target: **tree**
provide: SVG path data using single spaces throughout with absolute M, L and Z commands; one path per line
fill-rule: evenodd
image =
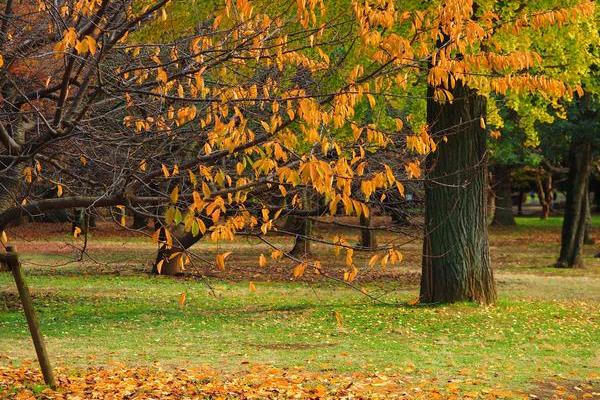
M 446 139 L 430 157 L 431 168 L 426 189 L 426 201 L 424 250 L 420 299 L 426 303 L 443 303 L 464 300 L 470 300 L 488 304 L 494 302 L 496 294 L 490 262 L 487 239 L 486 196 L 487 181 L 486 156 L 486 132 L 480 121 L 485 117 L 486 99 L 459 81 L 451 92 L 454 100 L 451 104 L 440 104 L 432 100 L 428 108 L 431 129 L 444 135 Z
M 495 194 L 496 198 L 494 216 L 492 223 L 493 225 L 502 226 L 512 226 L 516 224 L 512 209 L 513 205 L 512 198 L 512 172 L 509 165 L 495 165 L 493 169 L 493 175 L 495 183 Z
M 567 181 L 567 192 L 564 217 L 561 236 L 561 248 L 559 258 L 556 264 L 557 267 L 583 267 L 582 251 L 586 236 L 586 231 L 591 217 L 590 213 L 589 192 L 591 170 L 597 133 L 599 129 L 597 103 L 592 95 L 588 93 L 579 99 L 570 109 L 568 120 L 558 126 L 571 134 L 569 153 L 569 169 Z
M 486 109 L 483 98 L 493 93 L 508 97 L 522 93 L 538 93 L 548 99 L 569 98 L 578 86 L 581 76 L 562 79 L 548 75 L 540 54 L 530 50 L 531 40 L 541 38 L 540 32 L 554 31 L 571 22 L 589 27 L 594 15 L 594 4 L 590 2 L 572 2 L 567 9 L 551 9 L 557 4 L 520 2 L 495 2 L 447 1 L 422 4 L 420 9 L 397 11 L 394 3 L 383 1 L 376 4 L 369 2 L 356 2 L 364 42 L 378 42 L 383 50 L 372 57 L 382 63 L 408 58 L 421 53 L 423 60 L 416 57 L 414 73 L 419 76 L 427 70 L 428 128 L 438 148 L 430 157 L 430 168 L 426 193 L 426 219 L 421 294 L 422 303 L 470 300 L 486 303 L 495 301 L 495 291 L 489 263 L 485 213 L 486 167 L 487 150 L 485 145 Z M 452 206 L 463 206 L 470 212 L 462 215 L 463 210 Z M 404 75 L 397 81 L 408 82 Z M 451 187 L 463 188 L 452 193 Z M 417 39 L 406 39 L 413 34 Z M 466 171 L 457 171 L 460 166 Z
M 125 209 L 139 217 L 154 217 L 159 209 L 157 229 L 151 236 L 160 248 L 154 268 L 158 272 L 178 273 L 191 259 L 186 248 L 204 236 L 214 240 L 232 240 L 237 232 L 265 236 L 281 216 L 308 218 L 336 211 L 342 203 L 346 213 L 356 217 L 367 216 L 374 192 L 403 191 L 401 180 L 410 178 L 404 164 L 417 168 L 422 156 L 405 147 L 406 141 L 391 140 L 400 119 L 382 115 L 368 124 L 353 121 L 355 110 L 367 104 L 374 108 L 385 95 L 378 82 L 411 64 L 372 65 L 354 56 L 359 52 L 352 44 L 353 22 L 324 16 L 320 1 L 301 2 L 291 13 L 287 1 L 257 8 L 247 1 L 228 2 L 208 13 L 205 24 L 171 42 L 149 42 L 143 38 L 146 27 L 169 16 L 168 0 L 144 4 L 129 1 L 89 3 L 82 1 L 47 2 L 31 0 L 13 8 L 13 2 L 8 2 L 4 11 L 2 51 L 2 146 L 3 189 L 0 195 L 0 230 L 24 216 L 35 216 L 46 211 L 77 208 L 91 215 L 99 208 L 108 208 L 117 222 L 125 225 Z M 301 196 L 309 189 L 319 200 L 314 208 L 302 206 Z M 50 184 L 55 195 L 43 199 L 31 188 Z M 394 150 L 395 160 L 389 163 L 379 152 L 388 147 Z M 382 257 L 388 252 L 396 257 L 397 248 L 383 245 Z M 213 262 L 222 268 L 224 255 Z M 351 193 L 354 186 L 362 188 L 360 194 Z M 356 268 L 348 256 L 348 268 Z

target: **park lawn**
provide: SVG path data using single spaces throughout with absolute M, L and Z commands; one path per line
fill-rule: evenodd
M 240 372 L 262 365 L 346 376 L 357 371 L 384 374 L 398 374 L 444 387 L 452 384 L 464 392 L 497 388 L 539 394 L 545 386 L 588 387 L 591 394 L 600 391 L 600 261 L 586 256 L 587 270 L 556 270 L 549 266 L 556 255 L 558 231 L 553 225 L 539 227 L 534 219 L 523 219 L 516 230 L 493 229 L 491 240 L 500 298 L 494 307 L 460 304 L 427 307 L 412 305 L 419 294 L 414 278 L 382 272 L 381 279 L 365 279 L 356 285 L 379 300 L 373 301 L 355 289 L 325 280 L 293 281 L 289 273 L 269 282 L 268 273 L 234 274 L 235 279 L 193 277 L 185 279 L 149 276 L 144 262 L 152 256 L 153 247 L 129 238 L 97 238 L 84 262 L 60 264 L 70 254 L 42 250 L 24 253 L 26 272 L 54 364 L 71 374 L 89 367 L 122 363 L 129 368 L 155 366 L 157 362 L 166 369 L 206 366 L 226 374 Z M 0 365 L 18 367 L 35 357 L 10 274 L 0 274 Z M 251 264 L 264 249 L 252 242 L 244 241 L 230 245 L 245 255 L 228 263 Z M 417 270 L 419 243 L 406 247 L 406 263 L 397 269 Z M 218 252 L 211 243 L 201 243 L 194 250 L 208 258 Z M 249 279 L 253 280 L 257 291 L 250 290 Z M 46 256 L 46 263 L 61 266 L 41 267 Z M 594 245 L 585 250 L 592 255 Z M 218 251 L 230 249 L 221 245 Z

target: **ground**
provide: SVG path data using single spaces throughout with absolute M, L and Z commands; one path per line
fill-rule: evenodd
M 231 243 L 200 242 L 194 249 L 194 262 L 185 278 L 154 277 L 147 275 L 155 249 L 149 241 L 102 225 L 90 237 L 83 260 L 75 263 L 84 240 L 70 238 L 64 225 L 31 225 L 9 232 L 22 256 L 49 350 L 64 386 L 58 394 L 44 389 L 32 361 L 35 357 L 11 275 L 0 272 L 0 397 L 13 398 L 19 393 L 42 398 L 69 394 L 87 398 L 100 387 L 131 398 L 181 398 L 182 387 L 189 396 L 216 398 L 319 397 L 480 398 L 600 398 L 600 280 L 600 259 L 592 258 L 599 246 L 586 246 L 586 269 L 553 269 L 558 250 L 560 217 L 544 221 L 532 217 L 519 219 L 517 228 L 491 230 L 491 253 L 499 290 L 499 302 L 490 308 L 466 303 L 446 306 L 417 306 L 420 240 L 398 235 L 395 240 L 409 242 L 403 247 L 404 259 L 399 266 L 367 268 L 368 254 L 356 256 L 361 272 L 353 287 L 308 272 L 297 281 L 292 276 L 293 264 L 270 261 L 268 267 L 258 267 L 259 254 L 271 255 L 267 245 L 250 238 Z M 344 257 L 318 245 L 313 250 L 333 278 L 342 278 Z M 233 250 L 224 271 L 202 267 L 201 259 L 214 260 L 215 254 Z M 283 248 L 292 248 L 288 239 L 273 236 L 272 241 Z

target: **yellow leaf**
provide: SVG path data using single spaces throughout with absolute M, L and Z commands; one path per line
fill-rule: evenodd
M 182 292 L 179 298 L 179 304 L 182 308 L 184 306 L 186 299 L 186 293 L 184 292 Z
M 261 252 L 261 255 L 259 257 L 259 266 L 264 268 L 265 267 L 267 266 L 268 262 L 267 263 L 267 258 Z
M 61 184 L 58 184 L 57 187 L 57 197 L 61 197 L 63 193 L 63 188 Z
M 274 260 L 279 260 L 284 256 L 283 251 L 279 250 L 274 250 L 271 254 L 271 258 Z
M 374 96 L 370 94 L 368 94 L 366 95 L 369 102 L 371 108 L 373 109 L 375 107 L 376 103 Z
M 304 273 L 307 266 L 307 264 L 303 262 L 296 265 L 293 270 L 293 274 L 294 278 L 300 278 Z
M 147 164 L 145 160 L 142 160 L 139 165 L 139 167 L 140 171 L 145 172 L 147 168 Z
M 78 238 L 80 236 L 81 232 L 81 228 L 79 227 L 75 227 L 73 231 L 73 236 L 74 238 Z
M 166 84 L 168 80 L 168 76 L 166 71 L 162 68 L 159 67 L 157 71 L 157 81 L 162 82 L 160 83 Z
M 232 253 L 230 252 L 225 252 L 227 253 L 219 254 L 216 257 L 216 261 L 215 261 L 217 268 L 218 268 L 223 271 L 225 268 L 225 261 L 227 257 Z
M 403 197 L 405 196 L 405 190 L 403 184 L 397 181 L 396 184 L 397 189 L 400 195 Z
M 251 280 L 249 283 L 249 290 L 252 292 L 256 292 L 256 288 L 254 283 Z
M 486 127 L 486 123 L 484 118 L 482 117 L 480 117 L 480 127 L 483 129 L 487 128 Z
M 163 262 L 164 264 L 164 259 L 161 259 L 156 265 L 156 269 L 158 274 L 160 275 L 162 270 Z
M 0 68 L 3 67 L 4 63 L 4 59 L 2 55 L 0 55 Z
M 339 329 L 343 328 L 343 320 L 342 316 L 338 311 L 334 311 L 334 315 L 336 320 L 337 326 Z
M 168 178 L 170 175 L 168 168 L 163 164 L 162 163 L 161 167 L 163 174 L 165 178 Z
M 176 204 L 178 200 L 179 196 L 179 186 L 175 186 L 170 195 L 170 197 L 171 203 Z
M 375 255 L 371 257 L 369 261 L 368 266 L 371 267 L 375 266 L 378 261 L 380 257 L 380 255 L 376 254 Z
M 0 234 L 0 243 L 1 241 L 2 245 L 6 245 L 8 243 L 8 239 L 7 235 L 5 231 L 2 231 Z
M 85 55 L 88 51 L 88 42 L 85 40 L 81 40 L 83 41 L 77 41 L 75 48 L 77 51 L 78 55 Z
M 87 43 L 87 45 L 89 52 L 93 55 L 95 55 L 97 47 L 97 43 L 95 39 L 92 36 L 86 35 L 85 39 Z
M 25 181 L 28 183 L 32 183 L 33 169 L 32 167 L 25 167 L 23 170 L 23 174 L 25 177 Z

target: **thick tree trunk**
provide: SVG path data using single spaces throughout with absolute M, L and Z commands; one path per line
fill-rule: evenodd
M 556 265 L 558 267 L 583 267 L 582 250 L 585 235 L 586 219 L 586 211 L 588 207 L 588 186 L 591 168 L 592 152 L 592 146 L 591 137 L 575 135 L 572 139 L 570 147 L 567 193 L 561 239 L 561 249 L 559 258 Z
M 134 211 L 133 216 L 133 222 L 131 226 L 131 228 L 137 230 L 144 229 L 148 227 L 148 224 L 149 218 L 142 214 Z
M 495 182 L 496 203 L 495 206 L 494 218 L 492 224 L 498 226 L 511 226 L 516 225 L 512 208 L 512 183 L 511 170 L 510 166 L 504 165 L 495 165 L 493 177 Z
M 361 235 L 360 246 L 361 246 L 367 249 L 373 250 L 377 248 L 376 237 L 374 229 L 370 229 L 372 226 L 372 221 L 370 217 L 366 217 L 362 214 L 360 217 L 360 225 L 365 228 L 361 228 Z
M 197 242 L 202 238 L 201 234 L 195 236 L 190 232 L 184 232 L 183 226 L 180 225 L 170 233 L 173 235 L 173 246 L 167 249 L 166 245 L 161 246 L 157 254 L 152 271 L 153 274 L 168 275 L 179 275 L 184 272 L 182 263 L 179 261 L 178 257 L 170 257 L 175 254 L 184 252 Z M 158 266 L 162 259 L 162 263 L 159 271 Z
M 480 119 L 485 117 L 486 99 L 466 87 L 459 81 L 453 91 L 454 103 L 439 104 L 433 100 L 433 88 L 428 89 L 427 117 L 431 132 L 445 134 L 447 141 L 441 140 L 436 152 L 429 156 L 430 174 L 425 186 L 426 197 L 425 226 L 420 297 L 421 303 L 444 303 L 467 300 L 487 304 L 493 303 L 496 299 L 496 291 L 490 262 L 486 218 L 486 190 L 487 186 L 486 155 L 486 134 Z
M 290 252 L 291 256 L 302 258 L 309 256 L 311 253 L 311 242 L 308 238 L 311 236 L 312 230 L 312 223 L 309 219 L 295 216 L 288 216 L 285 229 L 289 232 L 296 234 L 293 248 Z

